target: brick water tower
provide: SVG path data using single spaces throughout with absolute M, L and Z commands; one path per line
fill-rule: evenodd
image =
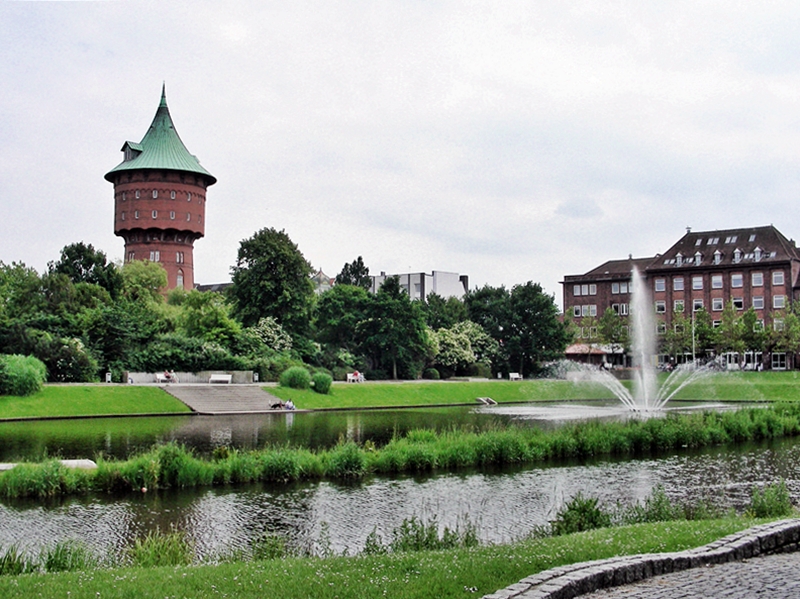
M 182 288 L 189 290 L 194 289 L 193 260 L 193 245 L 195 240 L 204 236 L 206 189 L 217 181 L 186 148 L 175 129 L 166 103 L 165 88 L 162 87 L 161 101 L 149 129 L 139 143 L 126 141 L 122 148 L 124 155 L 123 162 L 107 173 L 104 178 L 114 184 L 115 208 L 115 234 L 125 240 L 125 262 L 136 260 L 148 260 L 160 263 L 166 270 L 168 277 L 167 289 Z

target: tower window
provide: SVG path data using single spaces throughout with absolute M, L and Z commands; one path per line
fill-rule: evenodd
M 175 211 L 170 211 L 170 219 L 173 220 L 175 219 Z
M 130 262 L 135 260 L 135 253 L 134 251 L 130 251 L 129 253 L 128 251 L 128 261 Z
M 135 198 L 138 199 L 139 199 L 141 194 L 140 195 L 140 190 L 136 190 L 135 193 Z
M 176 283 L 176 287 L 182 289 L 184 288 L 184 275 L 182 270 L 179 270 L 177 274 Z
M 158 198 L 158 190 L 155 190 L 155 188 L 152 192 L 152 196 L 154 199 Z
M 176 262 L 180 264 L 184 263 L 185 261 L 184 256 L 184 252 L 180 251 L 176 253 Z
M 150 251 L 150 261 L 153 262 L 159 262 L 160 260 L 160 251 L 158 250 L 154 250 Z
M 192 196 L 191 192 L 187 192 L 187 201 L 190 202 L 191 202 Z
M 126 217 L 126 215 L 124 211 L 122 211 L 121 214 L 121 220 L 124 221 Z
M 171 191 L 170 193 L 170 197 L 171 199 L 175 199 L 176 197 L 176 193 L 175 191 Z
M 134 214 L 134 218 L 137 219 L 139 219 L 139 211 L 137 210 L 135 210 Z
M 191 220 L 191 214 L 189 213 L 187 213 L 187 222 L 190 222 Z
M 121 196 L 122 201 L 126 201 L 126 192 L 123 191 L 122 194 L 122 198 Z
M 152 218 L 155 219 L 156 219 L 158 214 L 157 210 L 152 210 Z

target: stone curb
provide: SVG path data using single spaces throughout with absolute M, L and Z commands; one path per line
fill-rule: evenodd
M 624 556 L 602 560 L 578 563 L 546 570 L 491 594 L 486 595 L 481 599 L 569 599 L 605 588 L 629 584 L 655 576 L 702 566 L 743 560 L 748 558 L 772 553 L 796 551 L 800 542 L 800 518 L 769 523 L 738 532 L 701 547 L 680 552 Z

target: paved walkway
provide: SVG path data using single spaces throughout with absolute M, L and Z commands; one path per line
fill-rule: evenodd
M 629 585 L 602 590 L 583 595 L 582 599 L 747 599 L 754 597 L 789 598 L 800 598 L 800 553 L 795 552 L 753 558 L 737 562 L 708 566 L 660 576 Z
M 699 548 L 673 553 L 625 556 L 592 562 L 573 564 L 541 572 L 489 595 L 483 599 L 571 599 L 575 597 L 594 599 L 624 598 L 643 599 L 696 599 L 700 598 L 741 599 L 758 596 L 800 599 L 800 520 L 794 519 L 764 524 L 729 536 Z
M 258 385 L 210 384 L 171 384 L 160 387 L 190 407 L 193 411 L 203 414 L 215 415 L 220 414 L 239 414 L 273 412 L 272 405 L 280 403 L 280 399 L 266 392 Z

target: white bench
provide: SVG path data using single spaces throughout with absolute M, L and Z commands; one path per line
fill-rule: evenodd
M 358 374 L 354 373 L 347 373 L 347 382 L 350 383 L 363 383 L 365 379 L 363 374 L 359 373 Z
M 523 380 L 523 376 L 519 373 L 509 373 L 509 380 L 512 381 L 521 381 Z
M 231 384 L 232 380 L 232 374 L 212 374 L 209 378 L 209 384 L 218 383 Z
M 162 373 L 160 374 L 155 374 L 155 378 L 157 383 L 169 383 L 178 382 L 176 377 L 166 375 Z

